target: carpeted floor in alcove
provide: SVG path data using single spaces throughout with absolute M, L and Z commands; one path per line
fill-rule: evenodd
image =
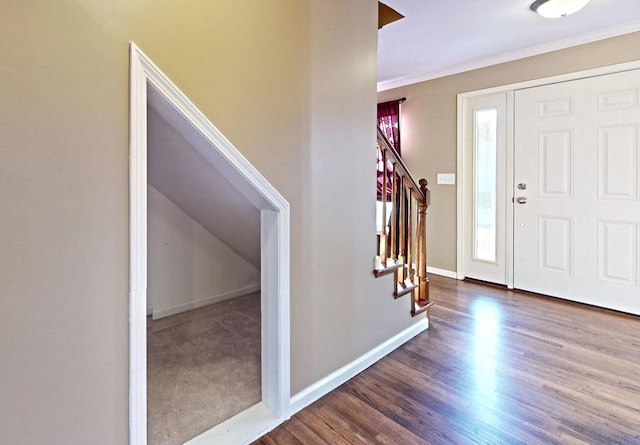
M 147 335 L 148 377 L 148 445 L 171 445 L 183 443 L 260 401 L 261 397 L 261 365 L 260 292 L 248 295 L 154 321 L 148 318 Z

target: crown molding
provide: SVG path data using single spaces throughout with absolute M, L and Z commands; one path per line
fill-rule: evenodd
M 377 83 L 377 91 L 380 92 L 417 83 L 452 75 L 525 58 L 560 50 L 640 31 L 640 20 L 630 22 L 578 35 L 544 44 L 532 46 L 521 50 L 513 51 L 496 56 L 476 60 L 440 70 L 406 76 Z

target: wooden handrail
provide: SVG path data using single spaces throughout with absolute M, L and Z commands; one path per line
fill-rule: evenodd
M 428 316 L 432 303 L 429 299 L 429 282 L 427 274 L 426 229 L 426 213 L 431 200 L 426 178 L 416 182 L 403 160 L 387 139 L 381 129 L 377 127 L 377 142 L 382 152 L 383 174 L 381 197 L 382 197 L 382 224 L 378 252 L 380 260 L 374 271 L 377 277 L 393 271 L 396 278 L 396 289 L 393 294 L 396 298 L 411 292 L 413 297 L 411 311 L 413 316 L 426 311 Z M 387 228 L 387 201 L 392 203 L 389 228 Z M 390 187 L 391 193 L 390 200 L 387 191 Z
M 399 174 L 409 179 L 412 189 L 418 195 L 420 199 L 424 199 L 421 188 L 416 181 L 406 165 L 400 156 L 400 155 L 390 143 L 387 138 L 379 127 L 377 127 L 377 139 L 383 154 L 387 152 L 387 161 L 393 163 L 398 171 Z

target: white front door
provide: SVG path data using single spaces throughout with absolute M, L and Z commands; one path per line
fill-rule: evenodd
M 514 244 L 514 288 L 522 289 L 640 315 L 640 70 L 636 70 L 515 91 Z

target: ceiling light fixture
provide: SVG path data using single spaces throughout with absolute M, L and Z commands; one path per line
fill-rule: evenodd
M 529 8 L 544 17 L 551 18 L 557 18 L 566 16 L 574 13 L 583 8 L 590 0 L 536 0 Z

